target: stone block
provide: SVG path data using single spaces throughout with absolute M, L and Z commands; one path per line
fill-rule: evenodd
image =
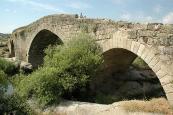
M 135 53 L 136 54 L 140 46 L 140 43 L 136 42 L 135 43 L 133 49 L 133 53 Z
M 137 37 L 137 31 L 135 30 L 131 30 L 126 32 L 128 33 L 126 34 L 130 34 L 129 35 L 128 39 L 136 39 Z
M 173 93 L 173 84 L 171 83 L 166 84 L 162 85 L 163 89 L 164 89 L 165 93 Z
M 133 40 L 127 39 L 126 44 L 126 49 L 130 51 L 131 51 L 131 47 L 132 41 Z
M 162 85 L 167 85 L 165 84 L 173 83 L 173 76 L 169 75 L 165 75 L 164 77 L 160 78 L 160 81 Z
M 132 51 L 132 53 L 135 46 L 135 41 L 132 41 L 130 51 Z
M 150 67 L 151 68 L 155 66 L 159 61 L 159 60 L 158 56 L 154 56 L 148 64 Z
M 145 58 L 151 50 L 147 47 L 146 46 L 141 55 L 141 57 L 145 62 Z
M 142 53 L 145 48 L 145 45 L 142 44 L 141 43 L 137 52 L 137 55 L 141 57 Z
M 145 59 L 145 62 L 148 64 L 155 56 L 155 52 L 154 52 L 151 50 L 148 54 Z
M 171 105 L 173 105 L 173 92 L 169 93 L 166 93 L 167 98 Z
M 164 77 L 168 74 L 167 72 L 161 69 L 160 69 L 156 72 L 155 72 L 159 79 L 160 79 Z
M 152 37 L 153 35 L 153 31 L 143 30 L 139 30 L 138 32 L 138 36 L 143 37 Z
M 160 60 L 152 67 L 152 69 L 156 74 L 161 68 L 161 66 L 162 64 Z

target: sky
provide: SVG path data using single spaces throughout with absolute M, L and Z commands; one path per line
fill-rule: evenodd
M 0 33 L 10 33 L 15 29 L 19 27 L 27 25 L 36 20 L 44 16 L 54 14 L 78 14 L 82 13 L 84 15 L 89 18 L 104 18 L 111 19 L 117 21 L 121 20 L 124 21 L 136 22 L 145 23 L 155 22 L 169 24 L 173 24 L 173 0 L 0 0 Z

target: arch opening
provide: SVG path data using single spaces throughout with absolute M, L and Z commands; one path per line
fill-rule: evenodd
M 10 56 L 8 57 L 15 57 L 15 53 L 14 44 L 13 40 L 10 40 L 9 43 L 10 43 L 9 46 Z
M 166 98 L 166 95 L 157 76 L 147 64 L 142 59 L 132 52 L 125 49 L 119 48 L 115 48 L 107 51 L 103 53 L 104 61 L 104 63 L 95 79 L 92 84 L 91 88 L 94 92 L 96 96 L 96 97 L 100 96 L 103 98 L 100 103 L 109 104 L 114 102 L 123 100 L 140 99 L 147 99 L 163 97 Z M 102 100 L 107 100 L 106 102 Z
M 45 55 L 44 50 L 50 45 L 62 44 L 62 42 L 60 38 L 55 34 L 50 31 L 45 29 L 45 30 L 40 31 L 35 37 L 32 42 L 28 53 L 28 62 L 32 64 L 33 68 L 38 68 L 39 65 L 40 67 L 43 63 L 43 60 Z

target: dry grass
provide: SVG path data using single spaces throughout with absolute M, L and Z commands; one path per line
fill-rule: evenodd
M 52 112 L 39 112 L 41 113 L 37 113 L 37 115 L 68 115 L 66 113 L 60 112 L 62 113 Z
M 153 99 L 149 101 L 141 101 L 137 100 L 127 101 L 123 101 L 121 104 L 121 105 L 126 111 L 133 112 L 147 112 L 158 113 L 162 113 L 168 115 L 173 115 L 173 112 L 171 107 L 166 99 L 162 98 L 156 98 L 158 99 Z

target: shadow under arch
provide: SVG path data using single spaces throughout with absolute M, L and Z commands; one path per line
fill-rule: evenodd
M 138 41 L 138 37 L 134 39 L 134 34 L 131 34 L 132 31 L 132 33 L 136 31 L 134 31 L 132 30 L 120 29 L 116 31 L 112 34 L 112 38 L 106 41 L 102 44 L 101 44 L 103 48 L 103 52 L 105 52 L 111 49 L 118 48 L 120 48 L 125 49 L 134 53 L 135 54 L 147 63 L 148 65 L 156 75 L 160 82 L 162 87 L 163 87 L 164 91 L 166 94 L 167 99 L 170 104 L 173 105 L 173 88 L 172 84 L 173 76 L 171 71 L 170 68 L 172 68 L 171 65 L 168 64 L 164 62 L 164 60 L 160 57 L 159 50 L 156 46 L 145 43 Z
M 58 44 L 59 45 L 63 43 L 62 41 L 57 35 L 50 31 L 46 29 L 44 29 L 39 32 L 37 34 L 34 38 L 30 46 L 28 53 L 28 62 L 32 64 L 33 68 L 38 68 L 39 65 L 40 67 L 43 63 L 43 60 L 45 55 L 44 50 L 50 45 L 54 45 Z
M 167 98 L 164 90 L 161 84 L 159 79 L 153 70 L 149 67 L 145 61 L 140 58 L 147 66 L 147 68 L 140 69 L 136 67 L 135 68 L 132 64 L 136 58 L 139 58 L 136 54 L 126 49 L 122 48 L 113 48 L 108 50 L 103 53 L 104 62 L 100 72 L 97 77 L 96 77 L 92 86 L 92 90 L 97 92 L 94 93 L 97 95 L 102 95 L 102 97 L 107 97 L 104 99 L 109 101 L 110 97 L 115 99 L 111 99 L 109 103 L 111 103 L 117 101 L 133 99 L 148 99 L 162 97 Z M 109 99 L 106 98 L 108 97 Z

